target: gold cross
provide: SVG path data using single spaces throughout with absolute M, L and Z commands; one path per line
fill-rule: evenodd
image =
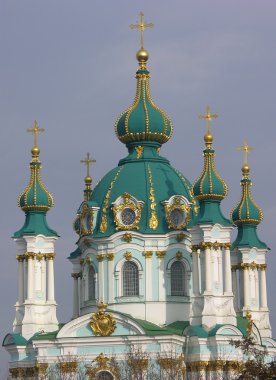
M 35 119 L 33 128 L 27 129 L 27 132 L 29 132 L 33 134 L 34 136 L 34 147 L 37 147 L 37 136 L 39 132 L 44 132 L 44 129 L 43 128 L 39 128 L 38 125 L 37 121 Z
M 244 151 L 244 165 L 248 165 L 248 154 L 249 152 L 254 150 L 256 148 L 250 147 L 249 147 L 247 142 L 245 141 L 244 140 L 244 145 L 242 147 L 238 147 L 237 150 L 240 151 Z
M 87 168 L 87 176 L 90 176 L 90 164 L 94 163 L 97 161 L 95 160 L 90 157 L 90 153 L 87 153 L 87 155 L 85 159 L 80 161 L 80 162 L 85 164 Z
M 209 106 L 207 106 L 206 109 L 206 115 L 199 115 L 200 120 L 201 119 L 205 119 L 207 122 L 207 133 L 210 134 L 210 124 L 211 120 L 216 118 L 219 116 L 216 114 L 212 114 Z
M 143 49 L 143 34 L 145 29 L 147 28 L 151 28 L 155 25 L 151 23 L 147 24 L 144 21 L 144 16 L 143 12 L 140 12 L 140 23 L 135 24 L 131 24 L 130 27 L 132 29 L 136 29 L 140 30 L 140 39 L 141 49 Z

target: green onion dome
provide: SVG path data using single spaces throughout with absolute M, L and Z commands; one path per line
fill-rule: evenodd
M 45 236 L 58 236 L 57 232 L 51 229 L 47 223 L 46 214 L 49 209 L 53 206 L 53 197 L 47 190 L 43 184 L 40 176 L 41 164 L 39 157 L 39 148 L 35 145 L 32 151 L 32 160 L 30 164 L 31 177 L 28 185 L 18 198 L 18 205 L 25 213 L 25 223 L 21 229 L 14 233 L 13 238 L 19 238 L 28 235 L 36 235 L 41 234 Z
M 152 99 L 150 94 L 149 71 L 147 70 L 146 63 L 148 59 L 148 52 L 142 48 L 137 52 L 137 58 L 140 67 L 136 73 L 137 85 L 136 96 L 132 105 L 120 115 L 115 124 L 115 131 L 117 136 L 121 142 L 126 143 L 135 142 L 141 145 L 145 142 L 151 141 L 163 144 L 167 142 L 171 137 L 173 131 L 173 127 L 171 122 L 165 113 L 156 106 Z
M 30 211 L 43 211 L 47 212 L 53 205 L 53 198 L 51 194 L 47 190 L 43 184 L 40 176 L 41 164 L 39 157 L 39 148 L 35 147 L 32 150 L 32 160 L 30 164 L 31 176 L 30 181 L 28 185 L 25 190 L 21 193 L 18 199 L 18 204 L 24 212 Z
M 204 167 L 202 172 L 198 179 L 194 182 L 193 191 L 195 196 L 198 201 L 207 200 L 212 200 L 221 201 L 227 194 L 228 189 L 227 185 L 217 172 L 214 161 L 215 152 L 212 146 L 213 137 L 212 137 L 211 133 L 207 133 L 204 137 L 206 147 L 204 151 Z
M 234 223 L 238 226 L 244 224 L 249 224 L 258 225 L 263 219 L 263 213 L 261 209 L 255 202 L 252 197 L 251 190 L 251 186 L 252 184 L 249 175 L 250 169 L 246 163 L 242 168 L 242 172 L 243 174 L 241 182 L 242 192 L 240 200 L 236 207 L 232 210 L 231 217 Z

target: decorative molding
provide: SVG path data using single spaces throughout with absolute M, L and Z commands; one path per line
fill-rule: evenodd
M 93 332 L 97 337 L 97 335 L 104 336 L 109 336 L 115 331 L 117 323 L 110 313 L 106 313 L 106 309 L 108 305 L 102 302 L 98 304 L 97 303 L 98 311 L 98 312 L 92 314 L 90 325 L 91 328 Z
M 255 269 L 265 270 L 267 268 L 267 264 L 258 264 L 253 261 L 254 262 L 248 263 L 241 263 L 234 265 L 232 265 L 231 269 L 232 271 L 241 270 L 257 270 Z
M 119 380 L 120 378 L 120 372 L 118 367 L 114 365 L 114 360 L 109 359 L 109 358 L 102 353 L 100 353 L 93 362 L 94 366 L 89 366 L 86 367 L 89 380 L 95 379 L 97 374 L 101 372 L 102 371 L 107 371 L 113 375 L 114 379 L 115 380 Z
M 181 251 L 177 251 L 175 256 L 177 260 L 181 260 L 183 257 L 183 255 Z
M 112 210 L 114 214 L 115 222 L 116 226 L 116 230 L 126 230 L 139 229 L 138 223 L 140 222 L 142 210 L 144 202 L 143 201 L 139 201 L 131 195 L 126 192 L 120 196 L 112 205 Z M 134 218 L 132 222 L 128 223 L 123 221 L 123 215 L 124 211 L 126 212 L 130 212 Z
M 132 253 L 130 252 L 125 252 L 124 255 L 125 259 L 128 261 L 132 259 Z
M 75 280 L 76 280 L 81 277 L 81 273 L 71 273 L 71 277 Z
M 209 371 L 207 372 L 223 371 L 232 372 L 239 371 L 243 363 L 238 361 L 233 361 L 215 360 L 213 361 L 200 361 L 190 362 L 186 364 L 187 370 L 189 372 L 196 372 Z
M 129 243 L 132 241 L 132 234 L 130 232 L 126 232 L 123 236 L 123 240 Z
M 70 361 L 66 362 L 60 362 L 58 365 L 61 372 L 62 373 L 76 373 L 77 368 L 78 366 L 78 362 L 76 361 Z

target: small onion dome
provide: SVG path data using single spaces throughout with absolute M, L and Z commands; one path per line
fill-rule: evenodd
M 18 198 L 18 204 L 24 212 L 33 211 L 40 211 L 47 212 L 53 205 L 53 198 L 51 194 L 47 190 L 43 184 L 40 175 L 41 163 L 39 160 L 39 148 L 35 146 L 32 150 L 32 156 L 33 158 L 30 164 L 31 176 L 30 181 L 26 189 L 22 192 Z
M 255 202 L 252 197 L 251 191 L 251 187 L 252 183 L 249 176 L 250 169 L 247 163 L 242 168 L 243 176 L 241 182 L 242 192 L 240 200 L 236 207 L 232 210 L 231 217 L 235 225 L 249 224 L 258 225 L 263 219 L 263 213 L 261 209 Z
M 149 72 L 146 67 L 146 63 L 148 59 L 148 52 L 143 48 L 138 51 L 136 56 L 140 66 L 136 73 L 137 85 L 136 96 L 132 105 L 120 115 L 115 124 L 115 132 L 120 141 L 124 143 L 137 142 L 141 145 L 141 143 L 150 141 L 159 143 L 160 144 L 166 143 L 171 137 L 173 131 L 173 127 L 171 122 L 165 113 L 156 106 L 150 95 Z
M 195 196 L 198 201 L 205 200 L 214 200 L 221 201 L 227 194 L 228 189 L 227 185 L 217 172 L 214 161 L 215 152 L 212 146 L 213 137 L 211 133 L 207 132 L 204 137 L 206 147 L 204 151 L 204 167 L 202 172 L 198 179 L 194 182 L 193 191 Z

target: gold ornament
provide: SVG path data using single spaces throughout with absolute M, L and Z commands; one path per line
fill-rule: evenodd
M 127 261 L 131 260 L 132 256 L 132 253 L 130 252 L 125 252 L 124 256 Z
M 149 199 L 151 203 L 150 207 L 151 209 L 151 216 L 149 222 L 149 227 L 154 230 L 157 229 L 159 223 L 158 220 L 157 215 L 155 210 L 156 206 L 155 196 L 155 192 L 153 187 L 152 174 L 150 167 L 150 165 L 148 165 L 148 171 L 150 190 L 150 195 Z
M 135 147 L 135 149 L 137 153 L 137 159 L 140 159 L 143 153 L 144 149 L 144 147 L 142 146 L 139 146 Z
M 102 302 L 97 305 L 99 311 L 95 313 L 93 313 L 91 319 L 90 326 L 92 330 L 95 335 L 105 336 L 109 336 L 115 331 L 116 327 L 116 322 L 115 320 L 110 313 L 106 313 L 107 304 L 105 304 Z
M 123 235 L 123 239 L 127 242 L 128 242 L 128 243 L 132 241 L 132 234 L 127 232 Z
M 117 230 L 138 229 L 140 229 L 138 225 L 140 221 L 142 211 L 143 203 L 144 202 L 139 201 L 137 202 L 130 194 L 126 193 L 125 192 L 122 196 L 121 203 L 119 204 L 114 204 L 112 208 L 114 214 L 116 227 Z M 124 210 L 128 210 L 133 213 L 135 214 L 135 218 L 133 222 L 131 224 L 127 224 L 123 223 L 122 216 Z
M 175 230 L 180 230 L 186 227 L 190 220 L 190 213 L 191 207 L 186 205 L 185 204 L 180 197 L 175 197 L 172 203 L 164 205 L 168 227 Z M 173 220 L 173 216 L 174 210 L 178 210 L 180 215 L 181 213 L 183 217 L 181 222 L 176 224 Z

